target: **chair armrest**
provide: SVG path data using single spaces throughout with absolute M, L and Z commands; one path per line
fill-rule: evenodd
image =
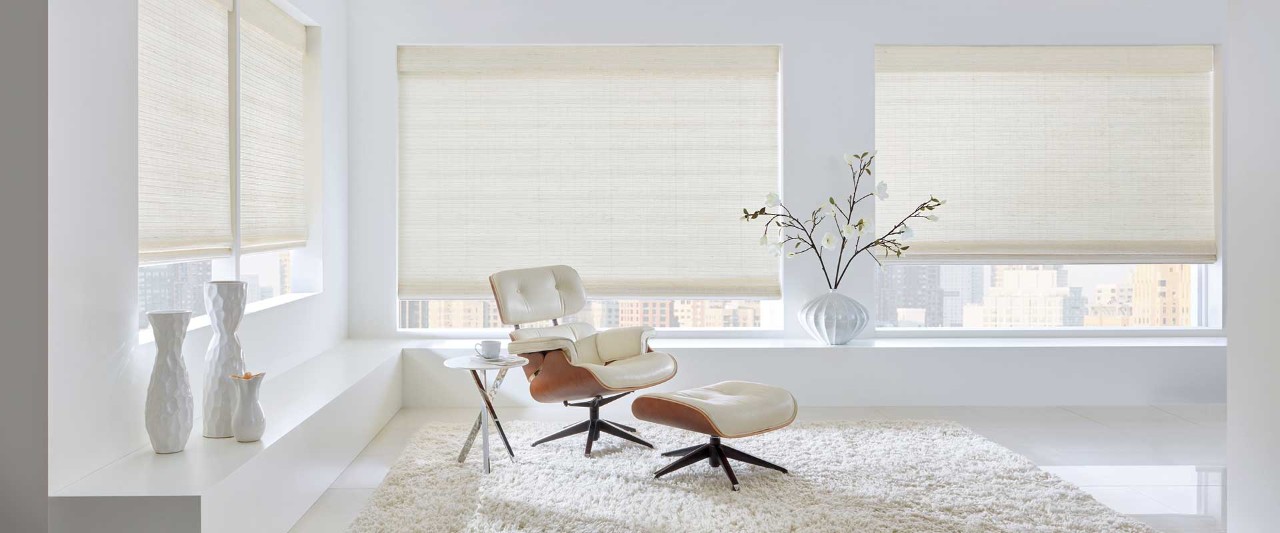
M 601 360 L 607 363 L 645 353 L 648 349 L 648 340 L 654 335 L 654 328 L 646 326 L 633 326 L 608 329 L 597 333 L 595 341 L 597 352 Z
M 562 337 L 538 337 L 536 338 L 524 339 L 508 343 L 508 351 L 515 355 L 543 353 L 559 350 L 563 350 L 570 361 L 574 360 L 576 356 L 575 342 L 570 339 Z

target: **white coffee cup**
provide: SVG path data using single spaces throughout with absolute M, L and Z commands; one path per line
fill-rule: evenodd
M 487 340 L 476 343 L 474 348 L 477 354 L 478 355 L 486 359 L 499 359 L 502 345 L 501 341 L 493 340 Z

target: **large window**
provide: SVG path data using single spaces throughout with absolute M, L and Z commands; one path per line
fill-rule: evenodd
M 476 317 L 490 316 L 488 275 L 504 269 L 566 263 L 580 271 L 590 297 L 607 299 L 592 305 L 605 326 L 614 309 L 674 325 L 696 324 L 710 328 L 759 323 L 741 303 L 780 298 L 779 262 L 757 247 L 758 230 L 740 222 L 734 214 L 778 188 L 778 48 L 771 46 L 404 46 L 399 48 L 399 288 L 403 326 L 447 327 L 491 322 Z
M 139 0 L 139 324 L 146 328 L 145 311 L 164 309 L 187 309 L 197 316 L 204 314 L 202 285 L 213 279 L 240 279 L 249 283 L 249 302 L 292 292 L 293 250 L 308 245 L 307 149 L 309 70 L 306 27 L 268 0 L 239 0 L 237 12 L 222 0 Z
M 880 273 L 877 325 L 881 327 L 917 328 L 923 327 L 1009 328 L 1104 327 L 1198 327 L 1207 325 L 1202 265 L 1143 264 L 1139 265 L 997 265 L 890 265 Z
M 1217 202 L 1215 196 L 1213 49 L 1208 46 L 1014 46 L 1010 47 L 882 46 L 876 48 L 876 120 L 877 174 L 895 193 L 875 204 L 878 219 L 909 210 L 917 199 L 931 195 L 948 200 L 937 223 L 916 225 L 908 254 L 889 258 L 880 275 L 877 323 L 883 327 L 1046 328 L 1058 327 L 1195 327 L 1209 324 L 1210 274 L 1217 259 Z

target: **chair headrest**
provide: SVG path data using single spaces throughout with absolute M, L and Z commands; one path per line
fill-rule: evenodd
M 491 275 L 489 279 L 503 325 L 513 325 L 561 318 L 578 312 L 585 306 L 586 298 L 581 279 L 577 271 L 566 265 L 550 266 L 503 271 Z

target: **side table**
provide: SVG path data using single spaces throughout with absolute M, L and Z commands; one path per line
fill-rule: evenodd
M 523 358 L 506 364 L 486 361 L 477 356 L 461 356 L 448 359 L 443 363 L 447 368 L 468 370 L 482 399 L 481 409 L 458 457 L 458 462 L 464 462 L 478 434 L 481 435 L 483 455 L 483 470 L 486 474 L 491 472 L 489 441 L 489 420 L 493 422 L 509 455 L 514 459 L 514 453 L 499 421 L 492 399 L 501 385 L 508 370 L 521 367 L 527 364 L 528 360 Z M 488 380 L 489 370 L 496 370 L 497 374 L 491 384 Z

